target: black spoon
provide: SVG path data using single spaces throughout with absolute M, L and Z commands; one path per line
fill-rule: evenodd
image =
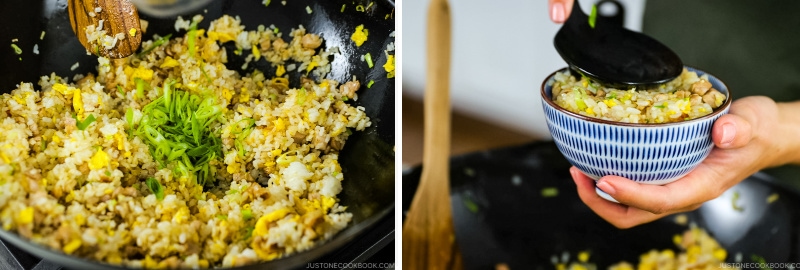
M 554 45 L 560 55 L 568 64 L 573 72 L 584 75 L 606 86 L 625 89 L 636 87 L 645 87 L 668 82 L 681 74 L 683 67 L 682 61 L 671 49 L 654 39 L 646 35 L 625 29 L 618 20 L 597 16 L 594 26 L 590 25 L 589 18 L 580 8 L 579 1 L 576 1 L 568 19 L 555 36 Z M 607 3 L 614 3 L 620 11 L 622 6 L 614 1 L 601 1 L 598 6 Z

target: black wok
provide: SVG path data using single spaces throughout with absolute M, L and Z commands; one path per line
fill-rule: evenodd
M 465 269 L 492 269 L 499 264 L 505 264 L 512 269 L 556 269 L 552 259 L 563 262 L 564 257 L 576 263 L 578 251 L 590 251 L 590 262 L 602 270 L 623 260 L 636 264 L 640 255 L 654 249 L 677 249 L 671 237 L 686 230 L 689 226 L 676 223 L 674 217 L 668 217 L 626 230 L 617 229 L 599 217 L 580 200 L 568 170 L 571 165 L 558 150 L 553 142 L 539 142 L 518 146 L 478 152 L 452 158 L 450 162 L 451 198 L 456 239 L 464 259 Z M 739 253 L 742 263 L 755 263 L 754 254 L 769 263 L 799 262 L 800 258 L 800 197 L 798 189 L 764 173 L 756 173 L 730 189 L 719 198 L 705 203 L 699 209 L 686 213 L 687 224 L 694 223 L 703 228 L 727 250 L 727 263 L 735 263 Z M 422 168 L 418 167 L 404 173 L 402 183 L 403 187 L 402 208 L 407 210 L 413 198 Z M 541 195 L 544 188 L 557 188 L 557 196 L 549 197 Z M 735 203 L 742 209 L 733 209 L 734 192 L 741 194 Z M 778 199 L 770 204 L 766 199 L 773 194 L 778 194 Z
M 303 265 L 345 245 L 394 209 L 394 114 L 395 79 L 387 79 L 382 66 L 387 60 L 384 51 L 389 43 L 395 41 L 389 34 L 395 31 L 394 1 L 330 0 L 319 1 L 299 0 L 287 0 L 285 6 L 278 0 L 273 0 L 267 8 L 258 0 L 218 0 L 195 12 L 182 16 L 187 19 L 201 13 L 205 18 L 199 27 L 207 28 L 211 21 L 225 14 L 241 17 L 247 31 L 254 29 L 260 24 L 267 26 L 273 24 L 285 33 L 301 24 L 311 33 L 319 33 L 325 40 L 324 47 L 339 47 L 341 54 L 334 57 L 330 78 L 345 82 L 354 75 L 362 82 L 359 98 L 354 104 L 365 108 L 374 125 L 363 132 L 354 132 L 340 154 L 340 163 L 344 172 L 343 191 L 338 197 L 353 215 L 353 219 L 347 228 L 328 241 L 310 250 L 273 261 L 240 267 L 236 269 L 285 269 Z M 0 50 L 2 69 L 0 73 L 0 92 L 9 93 L 19 82 L 38 82 L 39 77 L 53 72 L 65 78 L 70 78 L 75 74 L 95 73 L 97 62 L 96 57 L 87 55 L 71 30 L 64 0 L 29 1 L 25 0 L 0 0 L 0 40 L 10 43 L 14 39 L 23 52 L 19 56 L 7 44 L 5 50 Z M 9 231 L 0 230 L 0 238 L 32 254 L 68 268 L 81 269 L 114 268 L 110 265 L 64 254 L 30 242 Z M 156 19 L 140 15 L 150 23 L 143 40 L 152 39 L 153 34 L 165 35 L 174 32 L 174 19 Z M 239 70 L 244 60 L 232 54 L 234 47 L 228 43 L 229 69 L 247 72 L 258 69 L 270 74 L 276 71 L 263 60 L 250 64 L 246 71 Z M 369 41 L 357 48 L 350 39 L 350 34 L 359 23 L 369 30 Z M 367 52 L 371 53 L 375 65 L 372 69 L 359 59 Z M 368 6 L 372 1 L 374 5 L 365 12 L 356 11 L 356 5 Z M 294 71 L 289 84 L 298 85 L 299 77 Z M 39 55 L 33 53 L 34 44 L 38 44 Z M 374 85 L 368 89 L 364 85 L 374 79 Z M 70 70 L 76 62 L 80 63 L 78 69 Z M 40 40 L 41 31 L 45 31 L 44 39 Z M 310 15 L 306 10 L 307 6 L 313 11 Z M 340 12 L 344 3 L 346 11 Z

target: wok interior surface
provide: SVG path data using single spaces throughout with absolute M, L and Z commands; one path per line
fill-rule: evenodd
M 340 54 L 334 55 L 328 78 L 343 82 L 355 76 L 362 82 L 355 105 L 364 107 L 373 125 L 362 132 L 355 132 L 348 140 L 339 157 L 345 178 L 339 200 L 353 215 L 353 219 L 347 228 L 328 241 L 312 249 L 269 262 L 239 267 L 243 269 L 290 268 L 302 265 L 342 246 L 394 210 L 394 111 L 395 78 L 388 79 L 382 67 L 387 62 L 386 47 L 396 39 L 389 35 L 395 32 L 394 1 L 309 1 L 293 0 L 284 2 L 272 0 L 268 7 L 256 0 L 217 0 L 193 13 L 181 15 L 186 20 L 197 14 L 205 16 L 198 28 L 207 28 L 210 22 L 224 15 L 239 16 L 246 30 L 253 30 L 259 25 L 274 25 L 286 33 L 302 24 L 309 33 L 319 34 L 324 38 L 323 48 L 339 47 Z M 21 82 L 32 82 L 37 90 L 39 77 L 54 72 L 65 79 L 77 74 L 96 73 L 97 57 L 87 54 L 72 32 L 67 14 L 67 1 L 61 0 L 27 1 L 23 0 L 0 1 L 0 40 L 8 42 L 14 39 L 23 52 L 20 56 L 10 49 L 0 52 L 0 59 L 3 65 L 0 74 L 0 91 L 7 94 Z M 71 256 L 31 243 L 12 232 L 0 230 L 0 238 L 15 245 L 28 252 L 58 264 L 77 269 L 109 267 L 108 265 Z M 228 68 L 245 74 L 257 69 L 272 75 L 276 70 L 264 60 L 250 63 L 245 70 L 241 69 L 246 54 L 234 56 L 235 44 L 224 44 L 228 53 Z M 175 19 L 158 19 L 139 14 L 150 23 L 142 40 L 152 40 L 155 33 L 161 36 L 168 34 L 181 35 L 186 32 L 175 32 L 174 25 Z M 350 35 L 361 23 L 369 32 L 369 40 L 358 48 L 350 39 Z M 300 72 L 289 72 L 291 87 L 299 85 Z M 366 52 L 372 55 L 374 67 L 370 68 L 360 59 Z M 356 10 L 356 5 L 366 7 L 371 3 L 375 5 L 363 12 Z M 39 54 L 33 54 L 33 45 L 38 45 Z M 369 88 L 364 87 L 371 79 L 375 83 Z M 78 68 L 72 69 L 75 63 L 79 63 Z M 43 30 L 44 38 L 40 39 Z
M 693 223 L 704 229 L 727 250 L 727 262 L 734 263 L 737 254 L 741 254 L 741 262 L 755 262 L 753 255 L 762 257 L 765 262 L 797 262 L 800 258 L 800 210 L 796 207 L 800 202 L 800 192 L 763 173 L 754 174 L 715 199 L 706 203 L 696 210 L 685 214 L 688 223 L 677 224 L 674 215 L 626 230 L 617 229 L 599 217 L 580 200 L 568 170 L 571 165 L 560 153 L 553 142 L 538 142 L 512 147 L 478 152 L 451 158 L 451 198 L 457 242 L 463 256 L 465 269 L 492 269 L 499 264 L 506 264 L 512 269 L 554 269 L 553 256 L 561 263 L 566 253 L 570 262 L 577 262 L 578 253 L 584 251 L 590 252 L 589 261 L 602 270 L 624 260 L 635 265 L 639 260 L 639 256 L 651 250 L 678 249 L 673 242 L 673 235 L 682 234 Z M 403 174 L 403 209 L 407 210 L 413 198 L 422 168 L 416 167 Z M 557 189 L 557 196 L 544 196 L 542 192 L 544 188 Z M 766 199 L 777 193 L 777 200 L 770 202 Z

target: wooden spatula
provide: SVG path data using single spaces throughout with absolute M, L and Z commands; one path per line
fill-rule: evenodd
M 450 117 L 449 83 L 450 73 L 451 25 L 449 5 L 446 0 L 431 0 L 428 13 L 427 48 L 427 73 L 424 106 L 424 144 L 422 173 L 420 182 L 406 218 L 402 233 L 403 241 L 403 267 L 407 269 L 452 269 L 461 265 L 457 253 L 450 201 L 449 182 Z
M 141 43 L 142 33 L 137 8 L 128 0 L 69 0 L 68 5 L 68 10 L 71 26 L 79 41 L 90 53 L 110 58 L 124 58 L 134 53 L 139 47 Z M 90 26 L 94 26 L 98 30 L 106 30 L 105 36 L 109 36 L 113 39 L 119 33 L 124 34 L 124 38 L 114 41 L 107 41 L 101 38 L 90 43 L 85 30 Z M 109 49 L 105 48 L 108 42 L 114 45 Z M 103 21 L 101 29 L 100 21 Z

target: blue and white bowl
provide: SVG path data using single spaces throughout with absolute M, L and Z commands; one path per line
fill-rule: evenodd
M 726 96 L 725 102 L 711 114 L 688 121 L 658 124 L 640 124 L 609 121 L 577 114 L 562 108 L 552 101 L 552 89 L 555 74 L 567 70 L 563 69 L 550 75 L 543 83 L 541 90 L 542 102 L 549 131 L 562 154 L 576 167 L 585 174 L 595 180 L 607 175 L 621 176 L 645 184 L 663 185 L 679 179 L 689 173 L 707 157 L 714 146 L 711 137 L 711 132 L 714 121 L 729 111 L 731 103 L 729 90 L 725 84 L 716 77 L 691 67 L 686 68 L 691 71 L 697 72 L 698 76 L 707 75 L 712 86 Z M 611 201 L 616 201 L 600 190 L 595 189 L 600 196 Z

